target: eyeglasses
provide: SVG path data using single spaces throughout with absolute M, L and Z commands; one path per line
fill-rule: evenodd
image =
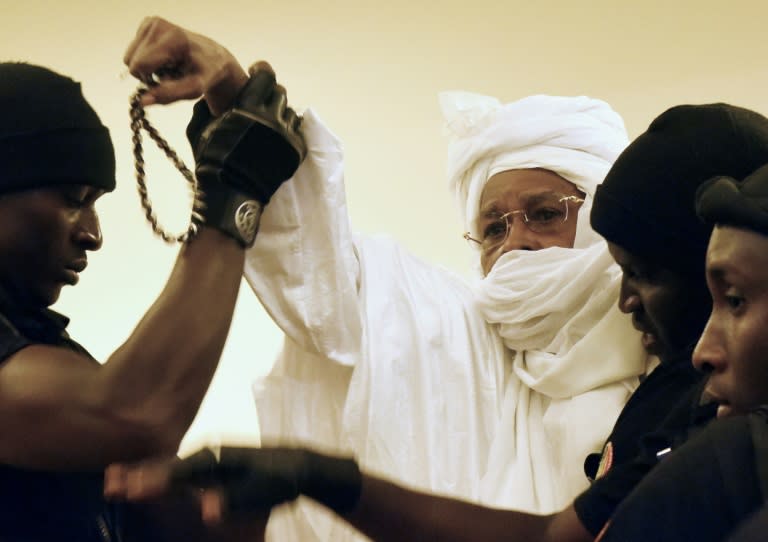
M 474 235 L 470 232 L 465 232 L 463 236 L 466 240 L 479 245 L 483 252 L 492 252 L 506 241 L 511 230 L 514 215 L 521 215 L 523 222 L 528 229 L 535 233 L 552 234 L 562 231 L 569 218 L 569 203 L 578 204 L 584 203 L 584 199 L 574 196 L 565 196 L 561 194 L 548 193 L 531 196 L 523 205 L 522 209 L 510 211 L 499 215 L 486 217 L 480 219 L 481 228 L 479 233 Z

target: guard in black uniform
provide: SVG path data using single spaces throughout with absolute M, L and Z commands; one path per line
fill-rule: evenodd
M 296 170 L 306 150 L 297 131 L 298 119 L 286 106 L 285 97 L 266 64 L 248 76 L 235 61 L 234 69 L 240 84 L 230 90 L 193 55 L 180 68 L 200 86 L 200 94 L 217 87 L 197 109 L 207 113 L 199 130 L 190 130 L 195 148 L 198 181 L 205 198 L 204 223 L 194 237 L 183 244 L 165 290 L 123 345 L 101 364 L 66 334 L 67 319 L 47 308 L 57 300 L 64 285 L 76 285 L 91 252 L 100 249 L 102 241 L 95 201 L 115 188 L 115 160 L 110 135 L 84 97 L 78 83 L 49 69 L 24 63 L 0 63 L 0 337 L 0 540 L 5 542 L 120 541 L 124 508 L 103 501 L 103 469 L 111 463 L 160 456 L 173 457 L 207 390 L 226 339 L 240 283 L 245 249 L 254 242 L 259 218 L 243 224 L 238 213 L 243 208 L 261 210 L 276 189 Z M 267 166 L 250 176 L 249 160 L 259 160 Z M 145 66 L 147 81 L 158 66 Z M 280 167 L 268 167 L 275 156 L 280 156 Z M 239 144 L 246 144 L 248 156 L 240 155 Z
M 765 324 L 768 313 L 768 166 L 763 166 L 742 182 L 726 177 L 717 177 L 701 187 L 697 199 L 697 211 L 706 222 L 717 225 L 711 239 L 707 257 L 707 273 L 713 300 L 712 314 L 694 354 L 694 365 L 710 375 L 703 396 L 718 407 L 718 420 L 673 452 L 641 482 L 619 508 L 604 539 L 620 541 L 663 540 L 719 541 L 764 506 L 768 498 L 768 408 L 760 405 L 768 404 L 768 363 Z

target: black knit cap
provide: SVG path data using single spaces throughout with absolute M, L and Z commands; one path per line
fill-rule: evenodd
M 696 210 L 701 219 L 710 224 L 724 224 L 749 229 L 768 236 L 768 164 L 758 169 L 741 182 L 731 177 L 717 177 L 708 181 L 699 188 L 696 197 Z
M 701 221 L 695 213 L 695 194 L 700 185 L 715 176 L 727 176 L 740 181 L 768 161 L 768 119 L 756 112 L 726 104 L 720 103 L 703 105 L 684 105 L 673 107 L 656 118 L 645 132 L 629 145 L 619 157 L 596 192 L 591 213 L 592 228 L 608 240 L 637 255 L 684 274 L 703 275 L 706 249 L 712 226 Z
M 84 184 L 110 191 L 115 188 L 115 162 L 114 151 L 107 128 L 103 126 L 94 110 L 83 97 L 80 84 L 46 68 L 24 63 L 6 62 L 0 64 L 0 192 L 5 192 L 65 184 Z

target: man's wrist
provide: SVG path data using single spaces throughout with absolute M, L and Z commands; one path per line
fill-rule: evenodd
M 233 238 L 245 248 L 251 247 L 255 240 L 264 206 L 252 197 L 222 182 L 215 182 L 202 183 L 201 188 L 204 194 L 205 209 L 202 213 L 205 219 L 204 225 L 215 228 Z
M 351 511 L 356 506 L 359 499 L 362 487 L 362 475 L 355 459 L 329 456 L 310 451 L 306 451 L 306 464 L 299 483 L 301 493 L 326 506 L 337 513 L 343 514 Z

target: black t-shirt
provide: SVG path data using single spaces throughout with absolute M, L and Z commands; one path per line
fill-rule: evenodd
M 721 541 L 741 523 L 759 509 L 764 502 L 755 454 L 755 439 L 768 440 L 768 417 L 764 409 L 753 414 L 720 419 L 712 423 L 670 454 L 640 482 L 633 492 L 621 503 L 601 540 L 605 542 L 687 541 L 706 542 Z
M 599 463 L 590 457 L 585 463 L 585 471 L 590 478 L 597 478 L 591 486 L 575 499 L 574 508 L 581 522 L 590 533 L 597 536 L 622 501 L 658 462 L 659 453 L 678 444 L 692 426 L 704 423 L 715 415 L 713 406 L 698 407 L 704 380 L 702 375 L 695 370 L 689 360 L 681 359 L 672 362 L 659 365 L 639 386 L 623 409 L 605 445 Z
M 751 516 L 739 526 L 727 540 L 729 542 L 765 542 L 768 531 L 768 505 L 764 505 L 760 510 Z
M 103 473 L 46 472 L 19 468 L 0 464 L 0 539 L 4 542 L 92 541 L 117 540 L 114 533 L 119 508 L 106 504 L 103 499 Z M 81 353 L 94 363 L 97 363 L 82 346 L 70 339 L 65 330 L 68 319 L 50 310 L 23 311 L 12 305 L 0 290 L 0 365 L 24 347 L 34 344 L 44 344 L 62 347 Z

